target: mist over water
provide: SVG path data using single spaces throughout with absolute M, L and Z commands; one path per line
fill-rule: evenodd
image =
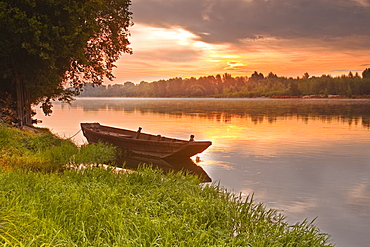
M 317 216 L 316 223 L 322 231 L 331 235 L 336 246 L 366 246 L 370 241 L 368 230 L 370 226 L 370 162 L 370 100 L 308 100 L 292 99 L 284 100 L 262 99 L 162 99 L 130 98 L 79 98 L 70 105 L 55 102 L 52 117 L 44 117 L 38 106 L 36 118 L 44 120 L 40 127 L 47 127 L 60 136 L 71 137 L 80 129 L 80 122 L 97 122 L 107 125 L 135 130 L 141 126 L 144 132 L 185 139 L 194 133 L 196 140 L 209 140 L 213 142 L 212 146 L 199 156 L 199 163 L 212 179 L 231 191 L 244 196 L 254 193 L 255 202 L 264 202 L 266 206 L 278 209 L 284 213 L 292 224 L 305 219 L 312 220 Z M 87 142 L 80 132 L 73 138 L 78 145 Z

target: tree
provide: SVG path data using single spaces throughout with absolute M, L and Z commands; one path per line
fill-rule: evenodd
M 302 92 L 300 90 L 298 86 L 298 85 L 297 81 L 292 81 L 291 83 L 290 81 L 289 87 L 288 89 L 290 94 L 293 96 L 297 96 L 301 95 Z
M 115 62 L 122 53 L 131 53 L 128 38 L 129 33 L 128 28 L 132 25 L 131 14 L 129 10 L 130 0 L 54 0 L 50 1 L 42 0 L 0 0 L 0 97 L 10 99 L 5 103 L 0 104 L 0 108 L 12 109 L 16 113 L 19 124 L 30 124 L 31 118 L 30 105 L 42 102 L 45 114 L 51 114 L 51 100 L 59 100 L 70 101 L 74 95 L 78 94 L 84 83 L 89 82 L 100 85 L 105 78 L 113 80 L 112 70 Z M 74 90 L 64 89 L 71 86 Z
M 130 81 L 127 81 L 124 83 L 124 87 L 127 88 L 135 87 L 135 84 L 134 83 Z
M 267 77 L 269 79 L 276 79 L 279 77 L 277 75 L 272 72 L 270 72 Z
M 261 73 L 256 72 L 258 71 L 254 71 L 254 72 L 251 76 L 249 80 L 252 81 L 259 81 L 264 79 L 264 75 Z
M 366 68 L 362 73 L 362 77 L 365 78 L 370 78 L 370 68 Z

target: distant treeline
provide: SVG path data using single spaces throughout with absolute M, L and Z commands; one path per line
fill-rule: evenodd
M 303 97 L 301 96 L 310 97 L 370 97 L 370 68 L 363 70 L 362 75 L 350 73 L 346 75 L 335 77 L 328 75 L 323 75 L 320 77 L 311 76 L 307 72 L 301 77 L 293 78 L 281 77 L 271 72 L 266 77 L 261 73 L 255 72 L 249 77 L 233 77 L 229 74 L 210 76 L 206 76 L 198 78 L 173 78 L 166 80 L 155 81 L 150 83 L 143 81 L 136 85 L 131 82 L 126 82 L 122 84 L 94 86 L 90 84 L 85 85 L 81 94 L 82 97 Z

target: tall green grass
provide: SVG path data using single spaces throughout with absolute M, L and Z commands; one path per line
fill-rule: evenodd
M 216 185 L 201 185 L 199 179 L 193 176 L 173 173 L 163 176 L 161 172 L 144 167 L 133 173 L 119 173 L 96 167 L 80 170 L 65 169 L 65 164 L 98 164 L 114 159 L 116 152 L 114 148 L 102 144 L 90 145 L 77 148 L 72 142 L 55 137 L 46 129 L 37 134 L 0 125 L 0 245 L 7 246 L 331 246 L 328 235 L 322 233 L 312 223 L 306 222 L 291 225 L 286 222 L 284 216 L 274 210 L 265 208 L 263 204 L 255 204 L 251 196 L 245 200 L 228 192 Z
M 80 171 L 68 170 L 61 173 L 42 173 L 30 171 L 26 172 L 14 171 L 0 173 L 0 243 L 4 246 L 331 246 L 328 242 L 328 236 L 319 232 L 315 226 L 306 222 L 290 226 L 285 220 L 283 216 L 274 210 L 267 209 L 261 204 L 254 204 L 252 198 L 243 200 L 214 185 L 199 185 L 199 180 L 195 177 L 176 174 L 163 175 L 156 171 L 144 169 L 134 173 L 114 173 L 108 170 L 97 168 L 93 168 Z

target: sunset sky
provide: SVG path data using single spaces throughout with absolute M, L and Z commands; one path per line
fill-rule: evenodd
M 320 76 L 324 74 L 338 75 L 359 72 L 370 66 L 370 0 L 131 0 L 134 26 L 130 28 L 131 35 L 130 39 L 133 55 L 124 54 L 116 64 L 117 68 L 113 71 L 117 78 L 112 83 L 151 81 L 176 77 L 186 78 L 229 73 L 234 76 L 250 76 L 255 70 L 267 75 L 270 71 L 280 76 L 297 77 L 307 72 L 311 75 Z

